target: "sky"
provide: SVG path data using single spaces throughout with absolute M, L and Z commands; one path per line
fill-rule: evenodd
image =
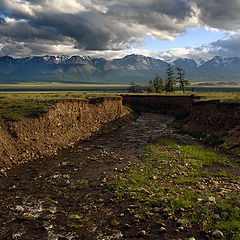
M 209 59 L 217 55 L 225 57 L 240 57 L 240 0 L 113 0 L 0 0 L 0 56 L 8 55 L 14 57 L 38 56 L 47 55 L 86 55 L 96 57 L 103 57 L 107 59 L 119 58 L 129 54 L 139 54 L 171 61 L 177 58 Z

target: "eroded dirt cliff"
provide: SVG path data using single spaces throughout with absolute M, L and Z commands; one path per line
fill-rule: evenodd
M 106 124 L 129 115 L 129 111 L 122 106 L 122 101 L 121 97 L 111 97 L 107 98 L 98 98 L 89 100 L 61 100 L 52 107 L 48 113 L 38 118 L 25 118 L 18 122 L 7 122 L 0 118 L 0 173 L 4 174 L 6 170 L 17 164 L 31 160 L 36 160 L 40 157 L 44 156 L 48 156 L 56 154 L 57 150 L 63 148 L 68 147 L 80 140 L 86 139 L 93 134 L 99 132 Z

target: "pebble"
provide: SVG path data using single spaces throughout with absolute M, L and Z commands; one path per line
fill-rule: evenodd
M 213 217 L 215 219 L 219 219 L 220 218 L 219 214 L 214 214 Z
M 73 214 L 69 215 L 70 220 L 71 219 L 76 219 L 74 220 L 78 219 L 81 219 L 81 216 L 74 214 Z
M 184 219 L 178 219 L 177 222 L 177 226 L 182 227 L 186 227 L 188 225 L 188 221 Z
M 130 229 L 132 227 L 128 224 L 124 224 L 123 227 L 126 229 Z
M 138 232 L 136 236 L 139 237 L 143 237 L 147 235 L 147 234 L 145 230 L 142 230 Z
M 162 233 L 166 233 L 167 231 L 168 230 L 164 227 L 162 227 L 158 230 Z
M 228 215 L 228 212 L 224 211 L 226 212 L 222 212 L 221 214 L 221 218 L 225 218 L 224 219 L 228 217 L 229 213 Z
M 111 225 L 115 227 L 119 226 L 121 224 L 116 220 L 115 219 L 111 221 Z
M 25 214 L 20 218 L 28 221 L 33 221 L 37 218 L 33 216 L 34 215 L 29 214 Z
M 208 197 L 202 201 L 205 203 L 212 203 L 216 204 L 216 200 L 215 197 L 211 196 L 209 197 Z
M 178 228 L 179 231 L 183 231 L 184 229 L 185 228 L 181 226 L 179 227 Z
M 213 230 L 212 236 L 216 238 L 220 238 L 218 239 L 223 238 L 224 234 L 220 231 L 219 230 L 215 230 L 214 232 Z
M 162 222 L 158 224 L 161 225 L 159 226 L 166 228 L 166 224 Z
M 161 209 L 157 207 L 155 207 L 154 209 L 153 207 L 153 212 L 157 213 L 161 212 Z
M 108 180 L 105 178 L 104 178 L 100 181 L 103 183 L 104 183 Z

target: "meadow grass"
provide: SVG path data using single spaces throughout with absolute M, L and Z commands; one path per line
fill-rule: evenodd
M 139 213 L 142 220 L 146 217 L 145 213 L 150 212 L 156 206 L 161 208 L 163 213 L 167 209 L 173 217 L 180 217 L 197 224 L 206 232 L 218 229 L 224 232 L 224 239 L 240 239 L 240 195 L 237 189 L 229 191 L 226 186 L 231 182 L 235 179 L 239 179 L 240 175 L 236 176 L 226 173 L 224 169 L 213 172 L 207 170 L 213 167 L 220 165 L 224 168 L 236 168 L 238 165 L 233 165 L 225 158 L 205 149 L 201 146 L 197 146 L 185 143 L 177 139 L 166 137 L 161 137 L 154 140 L 148 145 L 145 148 L 141 155 L 142 162 L 130 167 L 127 172 L 121 175 L 119 179 L 112 188 L 119 200 L 127 199 L 140 207 Z M 205 203 L 204 200 L 211 196 L 216 198 L 216 203 Z M 226 187 L 226 194 L 221 194 L 216 190 L 216 186 L 222 187 Z M 222 212 L 227 212 L 227 218 L 215 218 L 216 214 L 220 216 Z
M 0 116 L 9 121 L 16 121 L 20 120 L 22 116 L 39 116 L 44 113 L 48 110 L 50 105 L 61 99 L 89 99 L 97 97 L 104 97 L 117 96 L 126 94 L 137 95 L 146 95 L 175 96 L 188 96 L 194 93 L 191 92 L 187 92 L 186 95 L 179 91 L 174 93 L 168 94 L 164 93 L 156 94 L 157 93 L 150 94 L 145 92 L 133 94 L 129 93 L 116 93 L 108 92 L 86 91 L 76 91 L 63 91 L 35 92 L 0 92 Z M 202 97 L 201 100 L 215 100 L 219 99 L 224 102 L 240 102 L 240 92 L 233 93 L 215 92 L 209 92 L 205 93 L 195 93 L 198 96 Z M 66 86 L 66 84 L 57 84 L 53 83 L 48 87 L 55 86 Z M 180 116 L 175 116 L 178 118 L 184 118 L 189 113 L 185 113 Z M 38 85 L 33 83 L 33 86 L 37 87 L 43 86 L 42 84 Z M 22 84 L 21 86 L 29 87 L 29 84 Z M 106 85 L 109 87 L 115 87 L 119 85 Z M 92 86 L 103 87 L 103 85 L 91 85 Z M 89 84 L 86 84 L 84 86 L 88 88 Z M 75 84 L 67 84 L 71 86 Z
M 89 99 L 97 97 L 106 97 L 115 96 L 115 94 L 113 93 L 83 92 L 19 92 L 12 92 L 10 93 L 0 93 L 0 114 L 5 120 L 10 121 L 19 121 L 23 117 L 38 117 L 47 112 L 48 112 L 49 108 L 58 101 L 62 99 Z

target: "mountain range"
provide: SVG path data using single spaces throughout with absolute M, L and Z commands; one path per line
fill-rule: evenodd
M 13 58 L 9 56 L 4 56 L 0 57 L 0 83 L 35 82 L 50 82 L 85 83 L 128 83 L 132 81 L 136 83 L 146 83 L 157 74 L 165 79 L 168 62 L 155 58 L 132 54 L 119 59 L 107 60 L 103 58 L 96 58 L 85 56 L 67 56 L 63 55 L 59 56 L 40 56 L 20 58 Z M 197 63 L 194 59 L 179 58 L 171 63 L 174 69 L 179 66 L 186 71 L 186 79 L 193 81 L 220 81 L 229 82 L 240 81 L 240 58 L 236 57 L 229 58 L 225 58 L 216 56 L 207 61 L 200 61 Z

